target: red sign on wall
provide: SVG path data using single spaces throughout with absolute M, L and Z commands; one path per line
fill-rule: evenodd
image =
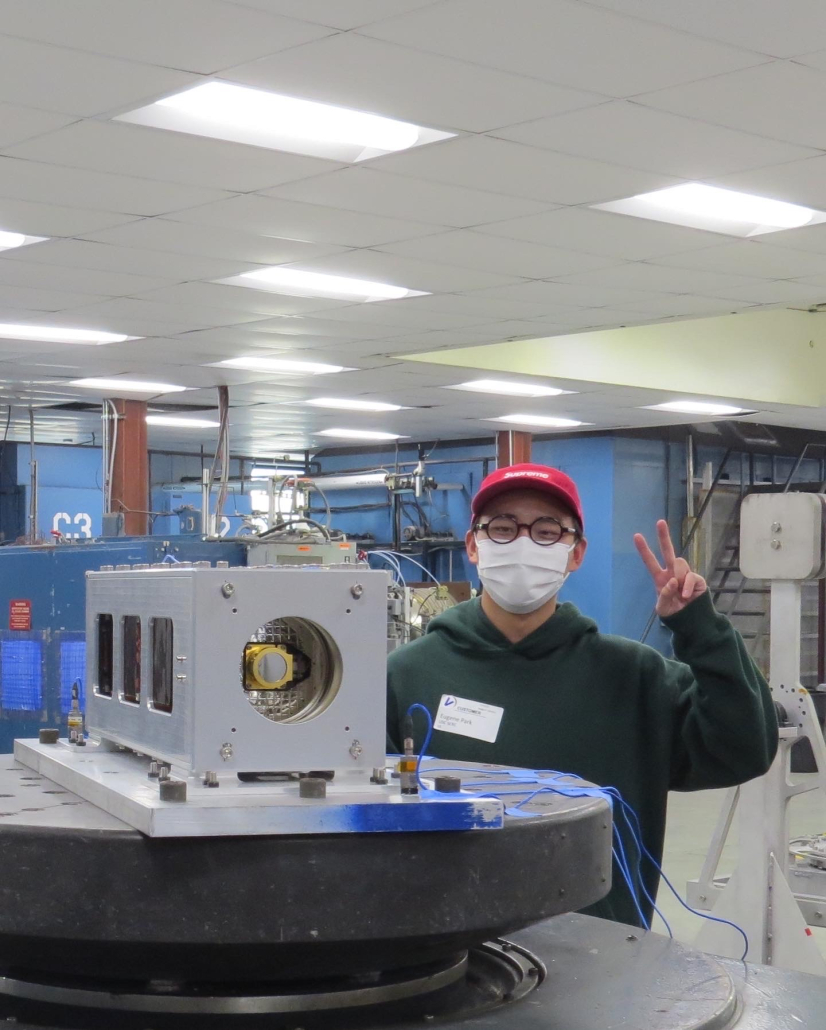
M 10 600 L 9 619 L 9 629 L 31 631 L 31 626 L 32 604 L 30 600 L 26 599 Z

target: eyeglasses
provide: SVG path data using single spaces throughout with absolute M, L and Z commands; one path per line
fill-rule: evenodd
M 522 527 L 527 529 L 533 542 L 541 546 L 548 546 L 558 542 L 567 534 L 572 534 L 578 538 L 581 534 L 573 527 L 563 525 L 555 518 L 548 516 L 538 518 L 531 523 L 521 523 L 512 515 L 503 514 L 496 516 L 485 523 L 476 523 L 473 527 L 474 532 L 484 530 L 491 541 L 500 544 L 510 543 L 517 538 Z

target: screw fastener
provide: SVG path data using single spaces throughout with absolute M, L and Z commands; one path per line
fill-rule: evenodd
M 364 592 L 364 588 L 362 584 L 358 583 L 351 586 L 350 591 L 353 598 L 357 600 L 361 598 Z
M 225 742 L 220 746 L 219 753 L 223 761 L 229 761 L 233 756 L 234 751 L 232 746 L 229 742 Z
M 235 588 L 233 584 L 229 582 L 225 582 L 221 587 L 221 591 L 222 595 L 226 598 L 230 598 L 235 592 Z
M 355 759 L 360 758 L 363 753 L 363 747 L 358 739 L 354 739 L 349 749 L 350 755 Z

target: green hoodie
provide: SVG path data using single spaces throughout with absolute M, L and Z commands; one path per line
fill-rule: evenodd
M 451 695 L 504 708 L 495 743 L 436 729 L 428 750 L 435 757 L 457 761 L 486 762 L 575 773 L 601 786 L 615 786 L 638 814 L 646 847 L 661 863 L 668 791 L 727 787 L 761 775 L 770 767 L 777 748 L 777 722 L 769 688 L 728 619 L 716 612 L 707 593 L 664 622 L 673 634 L 677 661 L 664 659 L 656 650 L 624 638 L 604 635 L 570 603 L 563 603 L 545 623 L 520 642 L 512 644 L 490 622 L 477 599 L 457 605 L 431 622 L 424 637 L 391 653 L 388 664 L 388 747 L 400 751 L 402 719 L 411 703 L 423 703 L 435 719 L 442 695 Z M 638 926 L 640 921 L 622 878 L 616 871 L 610 894 L 588 912 Z M 649 894 L 654 898 L 660 877 L 647 862 L 642 869 Z M 415 716 L 416 744 L 420 748 L 424 734 L 423 718 Z M 643 901 L 643 910 L 650 923 L 652 907 Z

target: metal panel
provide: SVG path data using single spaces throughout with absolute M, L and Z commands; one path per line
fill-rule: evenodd
M 215 770 L 248 772 L 334 770 L 368 771 L 384 762 L 385 744 L 386 574 L 345 565 L 335 569 L 275 567 L 263 568 L 204 569 L 174 566 L 152 569 L 88 574 L 88 682 L 94 681 L 96 653 L 93 632 L 97 613 L 112 614 L 115 625 L 114 689 L 112 698 L 88 690 L 88 724 L 90 731 L 116 743 L 169 762 L 187 774 Z M 305 620 L 324 632 L 340 659 L 338 692 L 310 718 L 273 721 L 255 709 L 243 687 L 241 668 L 246 648 L 261 626 L 280 619 Z M 152 710 L 145 691 L 139 706 L 123 701 L 119 695 L 124 659 L 118 626 L 125 615 L 140 615 L 147 630 L 152 617 L 172 617 L 176 643 L 176 696 L 171 714 Z M 149 649 L 150 633 L 143 631 L 142 666 L 151 668 Z

